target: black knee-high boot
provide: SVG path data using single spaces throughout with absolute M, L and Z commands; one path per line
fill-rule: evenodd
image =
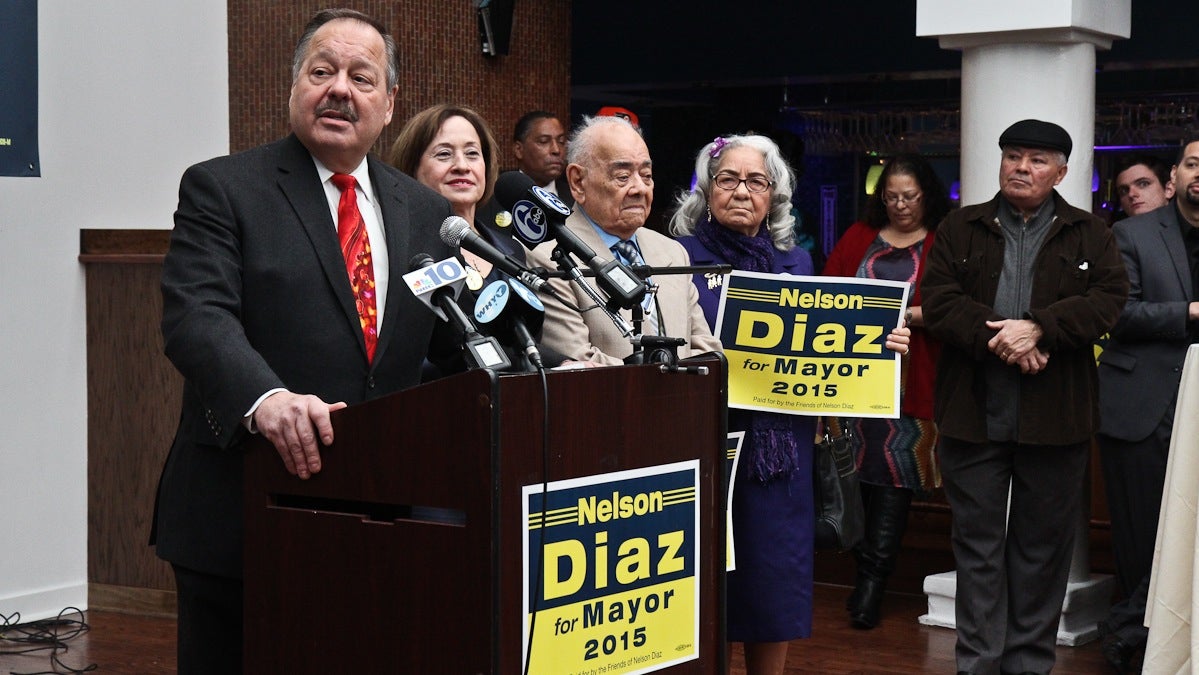
M 909 509 L 913 493 L 910 489 L 862 484 L 866 509 L 866 531 L 863 540 L 854 551 L 857 564 L 857 574 L 855 588 L 847 603 L 851 623 L 855 628 L 870 629 L 878 625 L 881 604 L 887 579 L 895 570 L 898 555 L 907 523 Z
M 856 565 L 856 575 L 854 587 L 846 602 L 846 609 L 852 614 L 861 607 L 864 588 L 864 570 L 867 564 L 866 560 L 873 557 L 875 530 L 871 513 L 871 507 L 875 488 L 881 491 L 882 487 L 862 482 L 860 486 L 861 495 L 865 517 L 865 527 L 862 539 L 852 550 Z

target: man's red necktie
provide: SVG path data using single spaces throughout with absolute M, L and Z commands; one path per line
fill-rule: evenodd
M 331 181 L 342 191 L 338 207 L 338 236 L 364 336 L 368 360 L 373 360 L 378 337 L 375 281 L 369 239 L 365 224 L 357 205 L 356 187 L 357 181 L 353 176 L 345 174 L 334 174 Z

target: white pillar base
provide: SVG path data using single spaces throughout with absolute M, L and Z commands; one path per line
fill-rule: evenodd
M 956 628 L 955 602 L 956 590 L 956 571 L 950 571 L 926 576 L 923 585 L 923 589 L 928 599 L 928 613 L 919 617 L 919 622 L 923 625 L 928 625 L 953 629 Z
M 1115 581 L 1111 575 L 1091 574 L 1086 580 L 1068 583 L 1057 635 L 1057 644 L 1067 646 L 1080 646 L 1098 638 L 1096 624 L 1107 616 Z M 928 598 L 928 613 L 918 618 L 921 624 L 952 629 L 956 627 L 955 605 L 956 585 L 956 571 L 950 571 L 925 577 L 923 588 Z

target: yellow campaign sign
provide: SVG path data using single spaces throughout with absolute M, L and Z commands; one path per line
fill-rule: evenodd
M 694 460 L 560 481 L 524 486 L 522 498 L 524 523 L 524 644 L 528 673 L 542 675 L 640 674 L 655 671 L 699 657 L 699 462 Z
M 729 364 L 729 407 L 807 415 L 830 414 L 857 417 L 899 417 L 900 356 L 884 347 L 887 334 L 901 323 L 910 285 L 904 282 L 846 278 L 796 276 L 735 271 L 726 278 L 722 293 L 716 329 Z

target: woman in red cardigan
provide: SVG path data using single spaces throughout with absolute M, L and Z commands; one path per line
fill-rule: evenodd
M 919 155 L 901 154 L 887 161 L 873 193 L 867 202 L 865 219 L 852 225 L 839 240 L 823 268 L 826 275 L 904 281 L 912 284 L 905 319 L 912 330 L 909 356 L 903 358 L 901 374 L 903 384 L 900 419 L 862 418 L 853 426 L 861 441 L 858 466 L 866 515 L 866 534 L 854 552 L 857 565 L 856 585 L 846 604 L 852 626 L 866 630 L 877 626 L 886 579 L 894 571 L 913 494 L 926 495 L 941 484 L 934 453 L 938 433 L 933 419 L 933 390 L 939 345 L 923 329 L 919 284 L 928 252 L 933 244 L 935 228 L 950 208 L 946 190 L 927 161 Z

